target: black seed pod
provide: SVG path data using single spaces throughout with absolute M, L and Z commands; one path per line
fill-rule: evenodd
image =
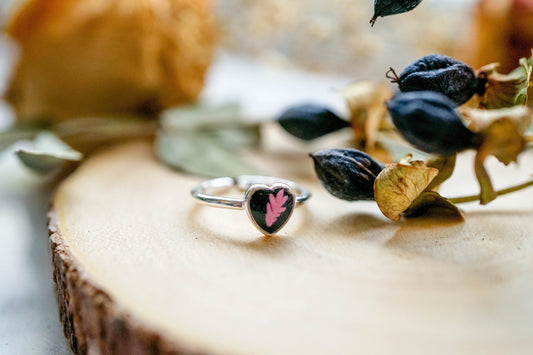
M 379 173 L 383 170 L 384 166 L 365 153 L 354 149 L 330 149 L 317 152 L 310 155 L 313 159 L 316 173 L 322 184 L 326 190 L 336 197 L 341 199 L 350 201 L 363 200 L 373 200 L 374 196 L 373 187 L 374 181 Z
M 458 106 L 466 102 L 478 91 L 478 87 L 484 86 L 479 83 L 473 70 L 466 64 L 450 57 L 438 54 L 431 54 L 417 60 L 406 67 L 399 77 L 399 87 L 401 92 L 420 91 L 435 91 L 445 95 L 453 101 Z
M 439 93 L 430 91 L 419 91 L 421 92 L 398 93 L 386 104 L 394 124 L 405 139 L 417 148 L 425 152 L 445 155 L 449 155 L 474 146 L 475 134 L 467 129 L 454 109 L 454 103 L 445 96 Z
M 375 0 L 374 7 L 374 13 L 373 17 L 370 21 L 371 25 L 373 26 L 378 17 L 383 17 L 402 13 L 410 11 L 420 4 L 422 0 Z
M 342 119 L 326 107 L 316 104 L 304 104 L 291 107 L 281 114 L 278 120 L 279 124 L 289 133 L 300 139 L 307 140 L 312 140 L 333 132 L 351 126 L 348 122 Z

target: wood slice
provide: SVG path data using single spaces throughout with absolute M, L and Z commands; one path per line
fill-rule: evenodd
M 110 149 L 89 159 L 57 188 L 51 215 L 51 242 L 59 304 L 65 332 L 75 353 L 100 354 L 197 353 L 224 354 L 419 354 L 530 354 L 533 344 L 533 189 L 499 198 L 485 208 L 473 203 L 464 206 L 465 221 L 416 219 L 393 222 L 384 218 L 373 201 L 350 203 L 336 199 L 326 193 L 313 176 L 311 163 L 300 153 L 282 154 L 281 150 L 255 155 L 268 174 L 294 179 L 310 186 L 314 195 L 305 207 L 298 208 L 287 226 L 276 237 L 264 238 L 249 222 L 245 212 L 200 206 L 189 195 L 189 190 L 202 179 L 177 173 L 157 162 L 148 143 L 140 142 Z M 460 156 L 458 170 L 442 193 L 449 196 L 478 190 L 472 175 L 472 154 Z M 528 178 L 533 161 L 533 155 L 527 152 L 521 161 L 522 169 L 490 161 L 489 170 L 498 172 L 495 184 L 503 187 Z

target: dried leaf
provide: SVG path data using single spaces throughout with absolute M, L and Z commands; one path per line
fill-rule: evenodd
M 374 149 L 377 133 L 380 127 L 386 126 L 387 111 L 383 103 L 391 98 L 393 94 L 392 89 L 386 84 L 368 81 L 363 81 L 352 84 L 341 91 L 348 105 L 351 115 L 350 121 L 354 134 L 357 145 L 368 150 Z
M 429 214 L 433 214 L 450 218 L 456 218 L 461 220 L 465 219 L 459 208 L 450 201 L 434 191 L 425 191 L 418 196 L 404 213 L 404 216 L 409 217 L 417 217 Z
M 43 174 L 55 172 L 59 169 L 67 162 L 72 162 L 79 161 L 83 158 L 83 154 L 73 149 L 53 134 L 49 132 L 42 132 L 33 140 L 30 147 L 16 150 L 16 155 L 24 165 L 36 172 Z
M 524 134 L 530 125 L 532 113 L 530 109 L 524 106 L 517 106 L 510 108 L 506 108 L 495 110 L 467 109 L 462 111 L 464 119 L 468 122 L 468 126 L 473 132 L 477 133 L 478 145 L 475 160 L 475 171 L 480 187 L 480 203 L 483 205 L 487 204 L 496 198 L 497 194 L 494 190 L 488 174 L 484 166 L 485 159 L 491 155 L 495 156 L 498 160 L 506 165 L 517 160 L 518 155 L 525 149 L 526 145 Z
M 516 107 L 496 110 L 487 110 L 471 109 L 462 111 L 464 118 L 469 122 L 468 127 L 473 131 L 479 134 L 479 144 L 478 151 L 483 156 L 493 155 L 500 161 L 506 165 L 513 161 L 516 161 L 518 155 L 524 150 L 526 142 L 523 135 L 531 124 L 532 118 L 532 113 L 530 109 L 524 106 L 514 106 Z
M 439 170 L 438 174 L 431 182 L 426 189 L 427 191 L 436 189 L 445 181 L 451 177 L 455 168 L 456 158 L 456 154 L 449 156 L 431 156 L 426 162 L 426 166 L 435 168 Z
M 482 205 L 487 204 L 496 198 L 497 194 L 494 190 L 487 172 L 484 166 L 485 159 L 490 155 L 495 156 L 498 160 L 506 165 L 513 161 L 516 161 L 518 156 L 525 148 L 526 144 L 525 140 L 518 130 L 515 123 L 510 119 L 505 118 L 494 121 L 483 132 L 482 136 L 483 141 L 479 148 L 475 158 L 475 172 L 480 185 L 480 201 Z
M 379 208 L 385 216 L 392 220 L 397 220 L 404 211 L 407 210 L 414 200 L 427 188 L 430 183 L 438 174 L 438 169 L 427 167 L 416 161 L 409 164 L 401 164 L 397 163 L 387 166 L 377 177 L 374 183 L 374 196 Z
M 484 166 L 484 162 L 487 157 L 486 152 L 479 150 L 478 151 L 475 158 L 475 165 L 474 163 L 476 177 L 479 183 L 480 187 L 480 204 L 485 205 L 492 201 L 497 197 L 497 193 L 494 189 L 491 182 L 490 178 Z
M 525 105 L 527 102 L 527 92 L 532 71 L 533 65 L 533 55 L 528 59 L 522 57 L 519 61 L 520 66 L 508 74 L 502 74 L 497 71 L 500 63 L 495 63 L 489 64 L 481 68 L 477 72 L 477 76 L 481 78 L 486 78 L 487 82 L 484 94 L 479 101 L 479 107 L 489 109 L 496 109 L 518 105 Z

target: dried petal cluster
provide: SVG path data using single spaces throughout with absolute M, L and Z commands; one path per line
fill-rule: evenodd
M 427 188 L 430 183 L 438 174 L 438 169 L 425 166 L 422 161 L 415 161 L 407 164 L 397 163 L 388 166 L 377 176 L 374 186 L 374 190 L 375 198 L 379 208 L 385 216 L 392 220 L 396 220 L 400 218 L 401 213 L 408 209 L 416 198 Z
M 500 63 L 494 63 L 484 66 L 477 71 L 477 75 L 486 81 L 484 93 L 479 100 L 479 106 L 486 109 L 496 109 L 504 107 L 511 107 L 517 105 L 523 105 L 527 103 L 527 91 L 529 87 L 529 83 L 532 72 L 533 64 L 533 56 L 528 59 L 522 57 L 519 61 L 520 66 L 508 74 L 502 74 L 497 71 Z
M 168 0 L 155 1 L 143 0 L 132 1 L 128 0 L 30 0 L 25 2 L 7 25 L 6 31 L 21 47 L 21 55 L 7 92 L 7 99 L 14 107 L 19 120 L 47 119 L 53 121 L 65 120 L 74 117 L 105 114 L 157 112 L 162 109 L 196 99 L 204 84 L 204 76 L 214 54 L 214 30 L 208 1 Z

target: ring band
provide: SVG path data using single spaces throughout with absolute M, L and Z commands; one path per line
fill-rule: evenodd
M 272 235 L 279 231 L 289 220 L 295 207 L 303 203 L 311 197 L 311 192 L 306 188 L 292 181 L 273 177 L 252 175 L 242 175 L 235 178 L 229 177 L 216 178 L 202 182 L 191 190 L 191 195 L 205 204 L 215 207 L 235 209 L 245 209 L 252 223 L 265 235 Z M 223 197 L 211 194 L 211 190 L 235 186 L 245 191 L 242 198 Z

